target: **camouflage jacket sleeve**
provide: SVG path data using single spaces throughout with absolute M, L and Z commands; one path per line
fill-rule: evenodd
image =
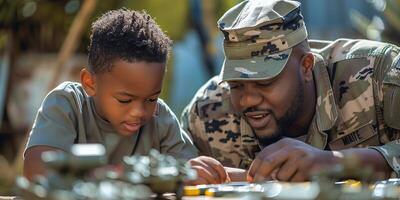
M 193 137 L 193 142 L 198 149 L 201 155 L 211 156 L 221 162 L 224 166 L 247 169 L 256 152 L 260 150 L 251 129 L 234 111 L 231 106 L 229 87 L 227 83 L 220 83 L 220 77 L 214 77 L 199 89 L 192 101 L 186 108 L 183 113 L 181 121 L 183 128 Z
M 197 148 L 199 150 L 199 154 L 202 155 L 211 156 L 210 146 L 209 146 L 206 141 L 205 135 L 200 134 L 197 127 L 200 124 L 195 122 L 198 118 L 198 114 L 197 112 L 195 98 L 194 98 L 190 104 L 183 110 L 181 117 L 181 125 L 184 130 L 191 136 L 194 144 Z
M 189 104 L 184 110 L 181 117 L 181 122 L 183 129 L 189 133 L 192 137 L 195 145 L 198 148 L 200 155 L 213 156 L 210 143 L 204 126 L 205 118 L 217 118 L 218 113 L 222 113 L 220 109 L 207 109 L 208 105 L 221 104 L 222 99 L 223 99 L 222 95 L 216 95 L 213 93 L 217 93 L 221 94 L 223 89 L 222 87 L 218 85 L 220 79 L 217 75 L 211 79 L 198 90 L 195 96 Z
M 181 124 L 183 129 L 192 137 L 194 145 L 196 146 L 199 151 L 199 155 L 212 156 L 211 153 L 210 145 L 206 142 L 205 134 L 201 135 L 199 131 L 195 131 L 199 129 L 195 127 L 199 125 L 199 123 L 195 123 L 196 120 L 198 120 L 198 116 L 196 112 L 195 105 L 195 103 L 191 103 L 183 110 L 181 118 Z
M 380 146 L 370 147 L 377 150 L 384 156 L 386 160 L 398 177 L 400 176 L 400 56 L 398 47 L 390 45 L 386 53 L 381 59 L 374 74 L 375 76 L 375 93 L 379 103 L 376 109 L 377 114 L 377 118 L 380 123 L 378 128 L 380 140 L 384 145 Z

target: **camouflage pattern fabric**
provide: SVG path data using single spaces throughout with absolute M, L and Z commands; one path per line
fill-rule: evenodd
M 339 39 L 324 45 L 316 41 L 310 41 L 315 60 L 313 71 L 317 92 L 317 102 L 315 115 L 303 140 L 307 143 L 318 148 L 337 150 L 355 147 L 370 147 L 380 152 L 399 177 L 400 170 L 400 50 L 396 45 L 364 40 Z M 228 166 L 246 169 L 260 150 L 257 140 L 251 128 L 240 116 L 233 111 L 230 101 L 230 92 L 227 83 L 221 83 L 221 77 L 214 77 L 201 88 L 182 114 L 182 125 L 191 135 L 201 154 L 213 157 Z
M 228 10 L 218 21 L 218 27 L 222 32 L 224 36 L 224 47 L 225 59 L 221 71 L 222 81 L 230 80 L 269 79 L 273 78 L 283 71 L 284 67 L 290 56 L 293 47 L 303 41 L 307 38 L 307 31 L 300 8 L 300 3 L 295 1 L 266 0 L 254 0 L 250 1 L 246 0 Z M 261 69 L 260 65 L 269 66 Z

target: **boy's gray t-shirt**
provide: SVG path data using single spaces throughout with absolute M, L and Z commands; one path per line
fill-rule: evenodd
M 159 98 L 154 117 L 143 126 L 141 128 L 139 132 L 129 136 L 121 136 L 112 128 L 110 123 L 101 118 L 96 112 L 92 97 L 88 96 L 82 87 L 80 83 L 70 82 L 64 82 L 47 95 L 38 111 L 26 148 L 27 149 L 34 146 L 41 145 L 58 148 L 68 152 L 72 144 L 81 143 L 100 143 L 104 145 L 109 153 L 110 163 L 116 163 L 121 161 L 124 156 L 135 154 L 147 155 L 149 150 L 153 148 L 164 154 L 168 154 L 180 159 L 189 159 L 197 156 L 197 150 L 193 145 L 188 135 L 184 130 L 180 128 L 177 118 L 165 103 Z

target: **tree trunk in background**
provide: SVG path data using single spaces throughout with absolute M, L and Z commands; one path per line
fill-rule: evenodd
M 58 83 L 61 74 L 65 63 L 71 56 L 76 50 L 79 45 L 80 39 L 82 34 L 85 29 L 92 14 L 96 6 L 97 0 L 85 0 L 80 10 L 75 18 L 73 22 L 66 38 L 64 41 L 60 51 L 58 55 L 56 69 L 55 67 L 54 73 L 49 85 L 48 89 L 49 91 L 55 87 Z

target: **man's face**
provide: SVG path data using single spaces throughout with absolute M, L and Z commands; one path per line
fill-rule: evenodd
M 291 57 L 287 63 L 283 72 L 272 80 L 248 81 L 229 81 L 231 92 L 231 100 L 235 109 L 249 124 L 255 132 L 260 141 L 260 144 L 274 142 L 284 136 L 291 136 L 286 130 L 301 116 L 300 109 L 304 101 L 304 83 L 301 77 L 300 62 L 293 57 Z
M 93 96 L 96 107 L 96 110 L 101 117 L 110 123 L 119 134 L 125 136 L 131 135 L 137 132 L 153 115 L 155 111 L 158 97 L 161 91 L 165 67 L 165 63 L 133 62 L 129 62 L 122 60 L 118 60 L 113 63 L 112 71 L 94 75 L 95 77 L 95 94 Z

